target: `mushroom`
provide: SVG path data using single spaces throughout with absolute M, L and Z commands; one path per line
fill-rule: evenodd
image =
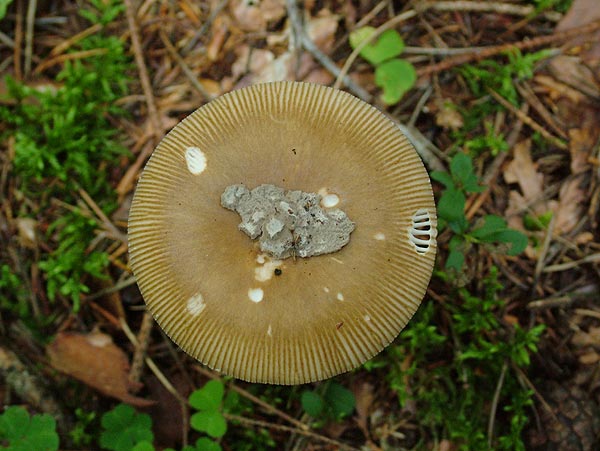
M 130 261 L 144 300 L 160 326 L 184 351 L 213 369 L 252 382 L 296 384 L 324 379 L 352 369 L 377 354 L 396 337 L 417 309 L 428 285 L 436 254 L 436 213 L 428 175 L 416 152 L 394 123 L 373 107 L 347 93 L 322 86 L 298 82 L 277 82 L 251 86 L 223 95 L 195 111 L 172 130 L 157 147 L 146 166 L 137 187 L 130 212 L 129 227 Z M 347 242 L 326 253 L 304 257 L 285 252 L 275 255 L 262 250 L 259 243 L 241 230 L 240 215 L 220 204 L 227 188 L 244 186 L 248 193 L 265 184 L 278 188 L 284 197 L 293 191 L 315 195 L 324 214 L 341 210 L 354 225 Z M 280 225 L 270 222 L 270 234 L 280 233 Z

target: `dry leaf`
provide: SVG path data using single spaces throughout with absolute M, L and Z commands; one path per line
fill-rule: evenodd
M 580 186 L 582 182 L 582 176 L 571 178 L 565 181 L 561 187 L 559 195 L 559 201 L 555 211 L 555 233 L 568 233 L 574 228 L 581 218 L 584 213 L 584 209 L 582 204 L 586 198 L 586 194 Z
M 537 169 L 532 160 L 530 151 L 531 145 L 531 140 L 525 140 L 516 144 L 513 150 L 513 159 L 508 165 L 504 173 L 504 178 L 507 183 L 518 183 L 524 199 L 529 202 L 538 198 L 542 195 L 543 189 L 543 175 L 538 173 Z
M 309 19 L 306 25 L 306 32 L 308 36 L 320 50 L 327 54 L 331 52 L 334 44 L 335 34 L 338 27 L 339 16 L 331 14 L 331 12 L 327 10 L 322 10 L 317 17 Z
M 128 380 L 129 364 L 126 354 L 113 343 L 110 336 L 99 332 L 94 332 L 87 334 L 60 332 L 55 339 L 46 349 L 52 366 L 58 370 L 81 381 L 106 395 L 138 407 L 143 407 L 153 405 L 153 401 L 148 400 L 134 396 L 129 393 L 130 385 Z
M 37 235 L 36 230 L 38 226 L 37 221 L 32 218 L 17 218 L 16 222 L 18 231 L 20 244 L 24 247 L 29 249 L 33 249 L 37 248 Z
M 230 3 L 230 10 L 240 29 L 244 31 L 265 31 L 268 22 L 277 21 L 284 17 L 286 13 L 285 9 L 284 0 L 232 0 Z
M 574 0 L 569 10 L 556 27 L 557 32 L 581 27 L 592 22 L 600 19 L 600 2 L 597 0 Z M 587 43 L 584 47 L 585 49 L 581 55 L 584 62 L 588 64 L 597 64 L 600 57 L 600 31 L 586 36 L 580 36 L 567 43 L 566 47 L 573 47 Z
M 576 56 L 558 55 L 550 60 L 548 67 L 552 76 L 561 82 L 583 93 L 587 96 L 598 98 L 600 95 L 600 88 L 591 69 L 583 63 L 580 57 Z
M 374 399 L 374 386 L 366 382 L 361 383 L 356 385 L 353 390 L 356 401 L 356 409 L 357 415 L 355 419 L 359 427 L 367 439 L 369 436 L 369 417 L 371 412 Z

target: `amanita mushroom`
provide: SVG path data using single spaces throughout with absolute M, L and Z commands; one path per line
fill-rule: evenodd
M 436 215 L 429 178 L 415 150 L 393 122 L 371 106 L 342 91 L 308 83 L 278 82 L 247 87 L 224 95 L 196 110 L 165 137 L 152 155 L 139 182 L 130 212 L 129 239 L 131 264 L 144 299 L 160 326 L 183 350 L 211 368 L 247 381 L 283 384 L 297 384 L 324 379 L 355 368 L 382 350 L 394 339 L 416 311 L 428 285 L 436 253 Z M 271 185 L 285 192 L 319 193 L 320 208 L 326 213 L 339 208 L 355 225 L 348 242 L 337 251 L 306 257 L 285 253 L 277 258 L 260 249 L 260 245 L 239 228 L 240 215 L 221 206 L 222 195 L 232 185 L 243 185 L 250 191 L 262 185 Z M 278 233 L 278 224 L 272 225 L 271 233 Z

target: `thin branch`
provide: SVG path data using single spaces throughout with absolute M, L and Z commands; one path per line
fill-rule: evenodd
M 31 65 L 33 49 L 33 45 L 34 27 L 35 17 L 37 6 L 37 0 L 29 0 L 26 21 L 26 33 L 25 56 L 25 61 L 24 68 L 25 76 L 28 76 L 31 70 Z
M 162 138 L 163 132 L 162 124 L 158 113 L 148 72 L 143 55 L 143 51 L 139 34 L 139 31 L 136 20 L 136 13 L 131 0 L 124 0 L 125 2 L 127 19 L 131 37 L 132 47 L 136 64 L 138 68 L 142 89 L 144 93 L 155 138 L 155 145 Z
M 304 32 L 303 25 L 296 4 L 296 0 L 286 0 L 286 4 L 289 20 L 291 21 L 294 32 L 300 45 L 306 50 L 327 70 L 336 77 L 339 82 L 336 81 L 338 89 L 342 83 L 355 95 L 365 101 L 370 102 L 372 97 L 368 92 L 354 82 L 346 75 L 342 75 L 340 70 L 331 59 L 320 50 Z

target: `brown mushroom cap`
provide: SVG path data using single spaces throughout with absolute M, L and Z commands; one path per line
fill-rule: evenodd
M 308 83 L 280 82 L 252 86 L 228 93 L 196 110 L 167 135 L 152 155 L 139 182 L 130 212 L 129 237 L 131 264 L 144 299 L 160 326 L 182 349 L 211 368 L 247 381 L 286 384 L 303 383 L 327 378 L 349 370 L 371 358 L 392 341 L 416 311 L 428 285 L 435 258 L 436 213 L 429 178 L 415 150 L 393 122 L 371 106 L 342 91 Z M 340 197 L 338 205 L 356 225 L 349 243 L 338 252 L 312 257 L 274 261 L 261 253 L 258 244 L 238 229 L 239 215 L 220 206 L 220 197 L 227 186 L 242 183 L 251 189 L 264 183 L 295 190 L 332 193 Z

